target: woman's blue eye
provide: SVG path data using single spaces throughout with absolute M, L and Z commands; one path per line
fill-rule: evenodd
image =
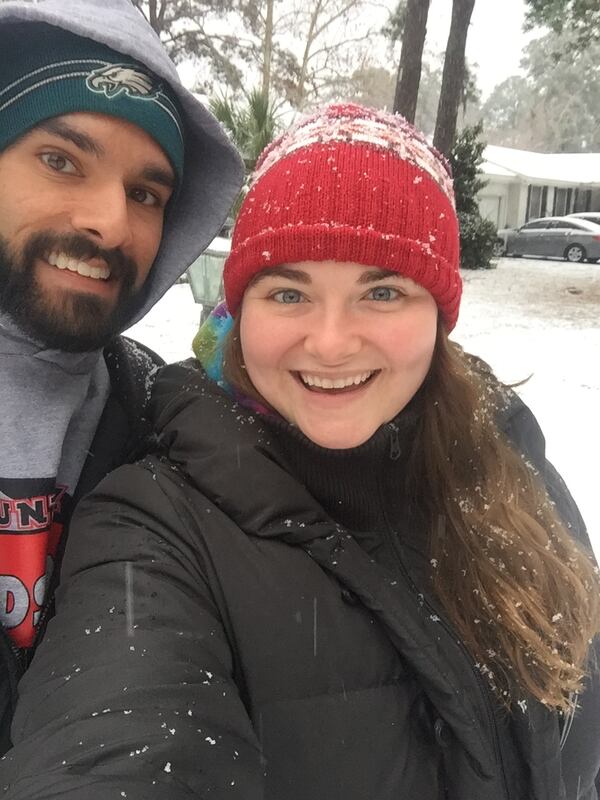
M 296 290 L 288 289 L 279 291 L 273 294 L 272 297 L 276 302 L 287 304 L 293 304 L 298 303 L 302 301 L 302 296 L 300 292 Z
M 399 290 L 390 287 L 381 286 L 375 287 L 367 294 L 368 299 L 379 301 L 389 301 L 397 299 L 401 294 Z

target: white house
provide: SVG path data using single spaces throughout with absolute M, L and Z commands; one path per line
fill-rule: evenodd
M 572 154 L 566 153 L 546 154 L 488 145 L 484 152 L 483 175 L 489 181 L 479 194 L 479 207 L 483 216 L 493 221 L 498 228 L 517 227 L 532 218 L 566 214 L 577 211 L 600 211 L 600 153 Z

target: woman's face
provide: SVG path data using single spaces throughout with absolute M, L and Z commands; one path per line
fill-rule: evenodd
M 411 280 L 390 272 L 357 264 L 328 261 L 295 263 L 261 273 L 245 292 L 241 312 L 241 344 L 247 372 L 256 389 L 271 406 L 315 443 L 326 448 L 344 449 L 357 446 L 368 440 L 382 424 L 393 419 L 415 394 L 428 372 L 436 340 L 437 306 L 429 292 Z

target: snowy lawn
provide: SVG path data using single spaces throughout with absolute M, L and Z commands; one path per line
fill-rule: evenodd
M 464 295 L 460 318 L 452 338 L 491 364 L 501 380 L 512 383 L 531 377 L 518 391 L 536 415 L 546 436 L 548 456 L 562 474 L 577 502 L 588 525 L 596 551 L 600 556 L 600 503 L 596 464 L 600 451 L 600 264 L 568 264 L 562 261 L 523 259 L 500 259 L 496 270 L 464 272 Z M 152 348 L 169 362 L 191 356 L 191 341 L 197 329 L 201 306 L 194 304 L 189 284 L 173 286 L 146 317 L 127 332 Z

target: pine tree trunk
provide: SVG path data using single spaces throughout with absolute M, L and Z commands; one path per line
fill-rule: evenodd
M 405 27 L 402 39 L 402 46 L 397 76 L 393 109 L 395 113 L 400 113 L 413 124 L 415 119 L 422 65 L 422 59 L 430 0 L 408 0 Z
M 465 77 L 465 52 L 467 35 L 475 0 L 453 0 L 452 17 L 450 30 L 445 57 L 441 89 L 433 143 L 436 148 L 445 155 L 449 156 L 456 133 L 457 119 Z

